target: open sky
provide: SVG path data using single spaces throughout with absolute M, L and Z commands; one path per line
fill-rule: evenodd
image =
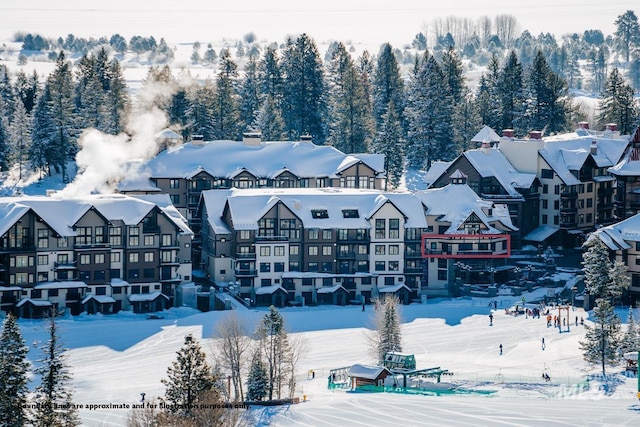
M 399 47 L 408 43 L 435 18 L 453 15 L 475 19 L 482 16 L 494 17 L 499 14 L 509 14 L 515 16 L 522 29 L 527 29 L 533 34 L 548 32 L 559 34 L 570 32 L 582 32 L 586 29 L 599 29 L 610 35 L 615 29 L 614 20 L 627 10 L 638 10 L 638 0 L 539 0 L 532 2 L 505 0 L 452 0 L 445 2 L 427 2 L 423 0 L 406 0 L 399 2 L 372 0 L 334 0 L 312 1 L 288 0 L 245 0 L 241 1 L 219 0 L 204 2 L 200 0 L 113 0 L 102 2 L 87 2 L 76 0 L 1 0 L 0 5 L 0 40 L 7 40 L 17 31 L 35 32 L 50 37 L 64 36 L 69 33 L 85 37 L 97 37 L 119 33 L 128 38 L 134 35 L 164 37 L 169 43 L 181 43 L 217 41 L 223 38 L 238 39 L 250 32 L 270 41 L 281 41 L 289 34 L 309 33 L 318 42 L 332 39 L 378 45 L 387 41 Z

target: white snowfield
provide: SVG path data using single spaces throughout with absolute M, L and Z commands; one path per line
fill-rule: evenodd
M 623 376 L 624 366 L 609 368 L 610 378 L 605 385 L 598 377 L 599 367 L 584 363 L 577 342 L 584 337 L 584 327 L 575 326 L 575 316 L 587 318 L 587 313 L 579 309 L 571 312 L 570 332 L 559 333 L 558 329 L 547 328 L 545 318 L 536 319 L 506 315 L 504 309 L 518 302 L 518 298 L 498 297 L 493 326 L 489 326 L 488 299 L 463 299 L 402 306 L 404 353 L 415 354 L 418 369 L 439 367 L 453 372 L 453 376 L 443 377 L 442 381 L 485 393 L 413 395 L 397 393 L 368 393 L 326 388 L 329 370 L 358 363 L 373 364 L 366 338 L 373 310 L 369 305 L 363 313 L 360 306 L 344 307 L 288 308 L 282 310 L 290 334 L 301 334 L 309 344 L 309 351 L 297 370 L 299 404 L 279 407 L 255 408 L 248 411 L 249 425 L 312 426 L 577 426 L 640 426 L 640 403 L 636 397 L 637 379 Z M 191 309 L 180 308 L 163 312 L 164 319 L 149 320 L 139 315 L 87 316 L 60 320 L 61 337 L 69 351 L 75 386 L 75 403 L 85 407 L 79 411 L 85 426 L 125 426 L 128 411 L 115 406 L 139 404 L 143 392 L 147 402 L 165 392 L 161 381 L 188 333 L 200 339 L 204 350 L 212 350 L 211 335 L 216 322 L 229 312 L 200 313 Z M 26 342 L 35 344 L 46 337 L 44 323 L 20 320 Z M 238 312 L 252 327 L 266 313 L 266 309 Z M 111 405 L 111 409 L 87 409 L 91 405 Z M 37 349 L 29 353 L 30 360 L 38 359 Z M 541 378 L 545 372 L 551 377 L 550 383 Z M 310 380 L 309 370 L 315 371 L 315 378 Z M 626 320 L 626 310 L 618 314 Z M 591 374 L 588 389 L 585 379 Z M 547 346 L 542 350 L 541 338 Z M 500 343 L 504 354 L 499 354 Z

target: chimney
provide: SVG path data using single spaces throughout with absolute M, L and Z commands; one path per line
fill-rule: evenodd
M 202 135 L 192 135 L 192 145 L 197 146 L 203 146 L 204 144 L 204 136 Z
M 491 144 L 489 141 L 485 140 L 483 140 L 481 144 L 481 151 L 485 153 L 487 153 L 491 148 Z
M 605 131 L 615 132 L 618 130 L 617 125 L 616 123 L 608 123 L 606 124 L 605 125 Z
M 515 134 L 514 129 L 503 129 L 502 134 L 503 137 L 508 138 L 514 138 L 515 136 Z
M 532 139 L 541 140 L 542 138 L 542 132 L 540 131 L 530 131 L 529 134 L 529 138 Z
M 313 139 L 311 135 L 309 134 L 304 134 L 300 136 L 300 141 L 305 142 L 312 142 Z
M 590 151 L 591 155 L 597 155 L 598 150 L 597 147 L 597 142 L 596 140 L 592 140 L 590 147 Z
M 248 133 L 243 133 L 243 142 L 245 145 L 252 146 L 260 146 L 262 143 L 262 134 L 259 132 L 246 132 Z
M 589 124 L 590 123 L 586 121 L 582 121 L 578 123 L 578 129 L 583 129 L 588 130 L 590 129 Z

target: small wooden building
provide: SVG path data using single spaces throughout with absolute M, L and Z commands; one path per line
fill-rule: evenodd
M 394 285 L 379 287 L 378 291 L 381 297 L 387 294 L 393 295 L 397 297 L 400 303 L 406 305 L 410 303 L 411 289 L 403 283 Z
M 114 307 L 116 302 L 114 298 L 104 295 L 88 295 L 82 300 L 82 304 L 83 310 L 89 314 L 94 314 L 98 313 L 107 314 L 112 314 L 115 312 Z
M 170 307 L 170 298 L 158 291 L 151 293 L 129 295 L 129 301 L 132 307 L 134 313 L 149 313 L 163 310 Z
M 383 386 L 386 378 L 392 374 L 387 368 L 380 366 L 374 366 L 368 365 L 356 364 L 351 366 L 347 375 L 351 378 L 352 390 L 362 386 Z
M 339 284 L 334 286 L 328 287 L 322 287 L 317 290 L 317 304 L 322 305 L 328 304 L 333 305 L 338 305 L 342 306 L 347 305 L 349 298 L 349 292 L 341 285 Z
M 284 307 L 287 301 L 288 291 L 279 285 L 274 285 L 270 286 L 263 286 L 255 289 L 255 300 L 256 306 L 261 307 L 268 307 L 273 305 L 275 307 Z
M 26 298 L 19 301 L 16 305 L 17 316 L 23 318 L 36 319 L 40 319 L 49 315 L 50 315 L 52 309 L 54 308 L 52 303 L 46 300 L 39 300 Z

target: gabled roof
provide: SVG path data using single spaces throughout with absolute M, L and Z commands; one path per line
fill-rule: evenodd
M 405 228 L 426 228 L 427 224 L 424 215 L 424 208 L 420 200 L 410 193 L 385 193 L 375 190 L 363 190 L 336 188 L 302 189 L 284 189 L 262 188 L 264 189 L 226 190 L 209 190 L 202 193 L 203 202 L 207 210 L 209 224 L 217 233 L 224 234 L 231 233 L 228 227 L 222 220 L 223 213 L 227 208 L 235 230 L 257 230 L 259 220 L 279 202 L 302 222 L 305 228 L 332 229 L 367 229 L 372 227 L 368 219 L 387 203 L 393 204 L 406 219 Z M 356 211 L 357 215 L 348 215 L 344 211 Z
M 29 303 L 35 306 L 44 307 L 48 307 L 52 305 L 52 303 L 47 300 L 40 300 L 36 299 L 24 298 L 19 301 L 16 305 L 16 307 L 20 307 L 24 305 L 25 304 Z
M 521 188 L 528 189 L 536 178 L 536 174 L 530 174 L 518 172 L 507 159 L 501 151 L 497 149 L 492 149 L 481 148 L 466 151 L 462 154 L 470 163 L 482 178 L 490 177 L 494 177 L 510 196 L 522 197 L 516 188 Z
M 115 299 L 109 296 L 103 295 L 87 295 L 81 302 L 81 304 L 85 304 L 91 300 L 93 299 L 94 300 L 101 304 L 105 304 L 114 303 L 117 301 Z
M 620 222 L 604 227 L 600 228 L 591 234 L 590 238 L 598 238 L 604 242 L 611 250 L 630 249 L 633 245 L 630 243 L 640 242 L 640 214 L 637 214 Z
M 270 295 L 280 291 L 286 294 L 289 292 L 280 285 L 272 285 L 270 286 L 264 286 L 256 288 L 255 291 L 256 295 Z
M 499 135 L 489 126 L 485 125 L 471 140 L 473 142 L 499 142 L 501 139 Z
M 565 185 L 576 185 L 581 183 L 570 171 L 578 171 L 590 156 L 598 167 L 612 167 L 618 163 L 628 145 L 628 138 L 613 138 L 610 134 L 599 135 L 571 133 L 556 136 L 545 137 L 545 146 L 539 151 L 540 155 L 555 172 Z M 591 154 L 591 147 L 595 141 L 596 154 Z
M 205 170 L 213 176 L 232 179 L 243 167 L 257 177 L 274 177 L 285 168 L 298 177 L 336 177 L 339 172 L 354 162 L 361 161 L 369 166 L 379 174 L 384 174 L 384 156 L 372 154 L 345 154 L 330 146 L 321 146 L 308 142 L 294 142 L 288 141 L 264 142 L 259 145 L 249 145 L 239 141 L 210 141 L 202 144 L 187 143 L 163 151 L 145 164 L 150 178 L 182 178 L 192 176 L 200 171 Z
M 352 365 L 347 374 L 350 377 L 364 378 L 365 379 L 374 380 L 379 377 L 385 370 L 388 376 L 392 373 L 386 368 L 381 366 L 375 366 L 359 364 Z
M 159 298 L 164 298 L 169 301 L 169 297 L 165 295 L 159 291 L 156 291 L 152 293 L 137 294 L 133 294 L 128 297 L 129 302 L 146 302 L 153 301 Z
M 327 287 L 321 287 L 317 289 L 317 293 L 320 294 L 333 294 L 338 291 L 341 291 L 347 293 L 349 292 L 340 284 L 338 284 L 333 286 Z
M 437 161 L 432 163 L 430 167 L 427 171 L 424 180 L 428 188 L 444 174 L 450 167 L 453 163 L 453 161 L 447 162 L 441 161 Z
M 465 233 L 458 229 L 473 213 L 486 225 L 487 229 L 481 232 L 490 234 L 501 233 L 491 224 L 499 222 L 506 228 L 512 230 L 518 230 L 511 222 L 507 206 L 482 199 L 466 184 L 450 184 L 441 188 L 433 188 L 415 194 L 423 203 L 426 207 L 426 215 L 437 217 L 439 222 L 447 222 L 452 223 L 446 233 L 448 234 Z M 488 216 L 482 209 L 491 210 L 492 215 Z

